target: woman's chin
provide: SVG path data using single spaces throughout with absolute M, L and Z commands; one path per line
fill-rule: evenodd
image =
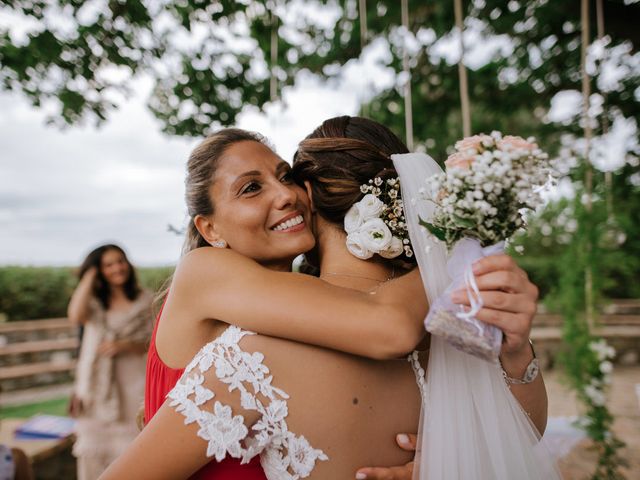
M 127 277 L 123 278 L 115 278 L 109 281 L 108 282 L 111 287 L 116 288 L 123 287 L 126 283 L 128 279 Z

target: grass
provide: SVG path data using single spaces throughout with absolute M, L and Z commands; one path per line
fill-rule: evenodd
M 68 398 L 66 397 L 41 402 L 0 408 L 0 419 L 5 418 L 28 418 L 37 414 L 44 414 L 66 416 L 67 410 Z

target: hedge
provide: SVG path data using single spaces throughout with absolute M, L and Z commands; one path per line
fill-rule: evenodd
M 9 266 L 0 268 L 0 320 L 16 321 L 21 320 L 65 317 L 68 301 L 77 283 L 77 279 L 74 273 L 75 269 L 68 267 L 32 267 Z M 154 268 L 137 268 L 140 283 L 154 292 L 159 290 L 165 281 L 173 271 L 173 267 L 158 267 Z

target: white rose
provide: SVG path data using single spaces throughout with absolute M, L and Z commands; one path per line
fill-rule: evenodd
M 359 232 L 353 232 L 348 234 L 346 241 L 347 250 L 356 257 L 365 260 L 371 258 L 374 254 L 364 246 L 363 235 Z
M 384 209 L 385 205 L 379 198 L 372 194 L 366 194 L 360 202 L 357 203 L 361 217 L 363 222 L 366 222 L 367 220 L 379 217 Z
M 599 366 L 600 371 L 605 374 L 610 374 L 613 370 L 613 364 L 609 361 L 603 361 Z
M 360 201 L 351 207 L 345 216 L 344 221 L 344 228 L 347 234 L 354 232 L 359 229 L 363 222 L 359 205 Z
M 382 219 L 378 218 L 374 218 L 369 220 L 368 220 L 361 226 L 360 231 L 363 246 L 368 250 L 377 253 L 387 249 L 390 245 L 393 237 L 391 232 Z
M 378 253 L 383 257 L 389 259 L 395 258 L 403 253 L 404 249 L 404 244 L 400 238 L 393 236 L 390 244 L 388 248 Z

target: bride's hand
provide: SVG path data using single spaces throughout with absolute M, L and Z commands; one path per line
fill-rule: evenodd
M 484 305 L 476 316 L 481 321 L 496 326 L 502 330 L 504 334 L 501 356 L 520 356 L 524 354 L 530 354 L 529 339 L 532 322 L 537 309 L 538 289 L 529 279 L 525 271 L 521 269 L 509 255 L 495 255 L 483 258 L 473 264 L 473 270 Z M 454 303 L 465 305 L 469 305 L 469 299 L 465 290 L 458 290 L 451 295 Z
M 413 461 L 403 466 L 389 467 L 367 467 L 359 469 L 356 474 L 355 478 L 359 480 L 411 480 L 413 473 Z M 416 435 L 412 434 L 400 434 L 396 436 L 396 441 L 401 448 L 408 451 L 415 451 L 416 447 Z

